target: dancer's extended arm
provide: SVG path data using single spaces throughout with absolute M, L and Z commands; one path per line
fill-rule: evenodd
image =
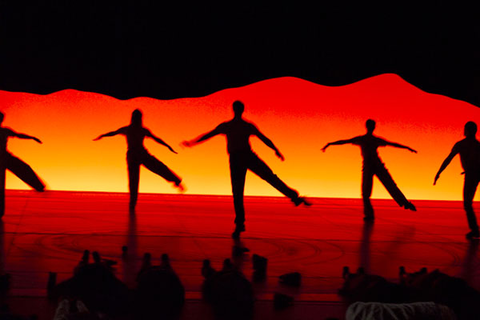
M 147 136 L 151 138 L 158 143 L 165 146 L 166 147 L 172 152 L 176 154 L 178 153 L 169 145 L 161 139 L 158 137 L 154 135 L 149 131 L 147 133 Z
M 114 136 L 120 134 L 124 134 L 125 126 L 114 131 L 109 132 L 98 136 L 97 138 L 93 139 L 93 141 L 97 141 L 105 137 L 109 137 Z
M 183 141 L 182 144 L 187 147 L 192 147 L 215 136 L 222 133 L 221 126 L 222 125 L 220 125 L 215 128 L 215 129 L 200 136 L 194 139 L 186 141 Z
M 282 161 L 285 159 L 281 152 L 280 152 L 271 140 L 258 130 L 258 128 L 254 128 L 256 129 L 255 135 L 264 143 L 273 150 L 274 150 L 277 157 Z
M 346 144 L 353 143 L 353 142 L 355 138 L 350 138 L 352 139 L 340 140 L 333 142 L 328 143 L 321 149 L 324 153 L 328 147 L 332 145 L 342 145 Z
M 444 170 L 450 163 L 453 158 L 458 154 L 458 150 L 454 147 L 449 155 L 446 157 L 438 171 L 434 179 L 434 181 L 433 185 L 436 185 L 437 180 L 439 179 L 440 175 Z
M 388 146 L 396 147 L 397 148 L 406 149 L 414 153 L 417 153 L 417 151 L 407 146 L 397 143 L 386 141 L 385 141 Z
M 22 139 L 31 139 L 41 144 L 42 144 L 42 141 L 36 137 L 21 133 L 17 133 L 13 131 L 11 131 L 11 136 L 16 137 Z

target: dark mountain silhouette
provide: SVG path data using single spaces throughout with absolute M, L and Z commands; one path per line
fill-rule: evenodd
M 311 4 L 287 2 L 253 2 L 245 1 L 214 6 L 199 2 L 186 3 L 146 1 L 83 1 L 79 2 L 46 0 L 40 3 L 28 4 L 21 1 L 3 1 L 0 5 L 0 38 L 2 45 L 0 52 L 0 89 L 45 94 L 69 88 L 106 94 L 122 99 L 143 96 L 165 99 L 202 96 L 226 88 L 236 87 L 275 77 L 294 76 L 320 84 L 334 86 L 343 85 L 383 73 L 396 73 L 414 85 L 426 91 L 445 95 L 480 105 L 478 85 L 480 81 L 480 44 L 479 21 L 473 4 L 431 3 L 400 4 L 360 2 L 353 4 L 315 2 Z

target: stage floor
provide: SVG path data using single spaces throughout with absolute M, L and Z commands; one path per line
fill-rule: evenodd
M 232 256 L 233 206 L 231 197 L 221 196 L 167 195 L 141 194 L 135 216 L 128 213 L 128 195 L 111 193 L 7 191 L 5 216 L 0 221 L 0 274 L 7 272 L 13 276 L 12 296 L 44 296 L 49 271 L 58 272 L 58 282 L 70 277 L 84 250 L 98 251 L 102 257 L 118 261 L 115 274 L 133 288 L 144 252 L 150 252 L 157 261 L 162 253 L 168 253 L 187 291 L 187 299 L 199 299 L 202 280 L 200 270 L 203 259 L 210 259 L 214 268 L 220 268 L 223 260 Z M 242 234 L 241 243 L 251 251 L 234 261 L 249 279 L 252 274 L 251 256 L 255 253 L 268 258 L 267 281 L 253 284 L 259 301 L 271 301 L 274 291 L 294 295 L 296 302 L 340 302 L 336 292 L 343 282 L 341 276 L 343 265 L 355 269 L 360 265 L 370 272 L 396 281 L 399 266 L 405 266 L 407 271 L 426 267 L 464 278 L 476 288 L 480 290 L 480 274 L 478 254 L 478 241 L 466 241 L 464 235 L 469 230 L 461 202 L 413 201 L 419 211 L 415 212 L 400 209 L 393 200 L 373 200 L 377 220 L 367 227 L 362 220 L 362 204 L 360 199 L 332 199 L 314 198 L 312 207 L 295 207 L 287 198 L 246 197 L 246 232 Z M 278 283 L 278 275 L 299 271 L 303 275 L 301 288 L 289 288 Z M 122 256 L 123 245 L 128 246 L 127 256 Z

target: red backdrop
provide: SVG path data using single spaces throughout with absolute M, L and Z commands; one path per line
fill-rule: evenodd
M 244 118 L 254 122 L 265 135 L 272 139 L 285 156 L 285 163 L 278 160 L 272 151 L 255 138 L 251 139 L 253 148 L 285 182 L 307 196 L 356 198 L 360 196 L 361 164 L 360 149 L 355 146 L 333 146 L 324 154 L 320 149 L 327 142 L 363 134 L 365 120 L 371 118 L 377 121 L 376 134 L 388 140 L 405 144 L 419 150 L 418 155 L 396 148 L 380 148 L 380 155 L 397 183 L 409 199 L 461 200 L 463 178 L 458 158 L 444 172 L 436 187 L 432 186 L 434 175 L 455 142 L 463 138 L 463 127 L 466 121 L 472 120 L 478 123 L 480 110 L 471 104 L 443 96 L 426 93 L 411 85 L 397 75 L 385 74 L 341 87 L 329 87 L 290 77 L 267 80 L 243 87 L 224 90 L 205 97 L 180 99 L 164 101 L 143 97 L 122 101 L 100 94 L 67 90 L 43 96 L 31 94 L 0 91 L 0 107 L 6 114 L 4 126 L 39 137 L 45 143 L 41 146 L 33 141 L 10 139 L 9 150 L 32 166 L 50 189 L 60 190 L 127 191 L 127 179 L 125 158 L 126 143 L 122 135 L 95 142 L 91 140 L 98 135 L 128 124 L 132 110 L 139 108 L 144 112 L 144 125 L 178 151 L 178 156 L 150 140 L 145 143 L 148 150 L 183 178 L 190 194 L 230 194 L 228 159 L 224 137 L 218 137 L 191 149 L 180 148 L 181 141 L 195 137 L 232 118 L 231 103 L 237 99 L 242 100 L 246 107 Z M 140 182 L 140 192 L 175 193 L 174 189 L 161 178 L 143 169 Z M 276 196 L 280 193 L 250 173 L 247 178 L 246 194 Z M 29 188 L 10 173 L 7 177 L 7 189 L 22 189 Z M 388 198 L 386 191 L 375 180 L 373 198 Z

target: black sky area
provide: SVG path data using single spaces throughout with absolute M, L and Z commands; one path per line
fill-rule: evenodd
M 284 2 L 249 1 L 224 1 L 222 5 L 203 2 L 123 1 L 39 1 L 35 2 L 16 1 L 0 1 L 0 89 L 45 94 L 68 88 L 101 93 L 124 99 L 140 96 L 168 99 L 201 96 L 226 88 L 239 86 L 274 77 L 291 76 L 302 78 L 323 85 L 343 85 L 383 73 L 395 73 L 425 91 L 442 94 L 480 106 L 480 20 L 474 5 L 433 3 L 409 5 L 386 1 L 381 4 L 335 2 L 328 4 L 309 4 L 298 1 Z

